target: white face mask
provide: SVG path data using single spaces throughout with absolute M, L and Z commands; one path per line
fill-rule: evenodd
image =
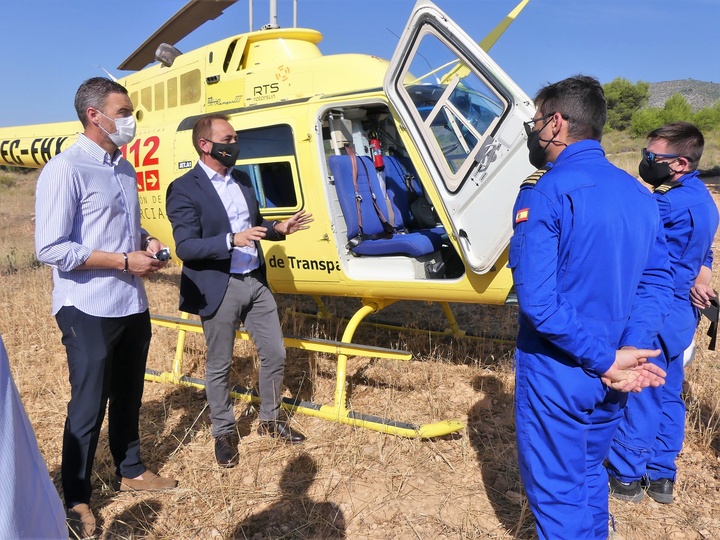
M 106 118 L 114 122 L 116 130 L 114 133 L 110 133 L 98 124 L 99 127 L 108 135 L 110 139 L 116 146 L 120 147 L 128 143 L 134 139 L 136 132 L 136 122 L 134 116 L 123 117 L 115 119 L 110 118 L 99 110 L 97 111 Z

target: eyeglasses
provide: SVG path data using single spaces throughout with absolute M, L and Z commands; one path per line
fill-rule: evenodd
M 554 116 L 555 114 L 559 114 L 555 111 L 539 118 L 524 122 L 523 123 L 524 128 L 527 136 L 530 136 L 534 126 L 536 123 Z M 560 113 L 561 117 L 565 120 L 570 120 L 570 117 L 564 114 Z
M 554 116 L 555 112 L 548 114 L 539 118 L 524 122 L 523 123 L 524 128 L 527 136 L 529 136 L 533 129 L 536 123 Z
M 647 151 L 647 148 L 643 148 L 641 152 L 642 154 L 642 158 L 647 160 L 652 163 L 655 163 L 658 158 L 663 159 L 672 159 L 683 158 L 689 161 L 688 157 L 677 154 L 664 154 L 651 152 Z

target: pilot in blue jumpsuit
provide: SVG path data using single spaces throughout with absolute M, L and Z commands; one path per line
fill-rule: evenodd
M 645 486 L 650 497 L 661 503 L 672 503 L 676 473 L 675 460 L 682 447 L 684 437 L 685 405 L 681 396 L 683 379 L 683 352 L 692 343 L 698 320 L 698 309 L 692 306 L 690 293 L 699 275 L 706 274 L 708 287 L 712 264 L 712 245 L 718 225 L 718 208 L 696 169 L 705 145 L 703 135 L 694 125 L 684 122 L 675 122 L 648 133 L 648 144 L 639 167 L 640 176 L 652 186 L 664 226 L 674 280 L 674 296 L 670 314 L 653 347 L 662 349 L 661 355 L 652 360 L 667 372 L 666 384 L 629 397 L 623 420 L 615 435 L 608 461 L 611 494 L 620 499 L 635 502 L 642 500 Z
M 650 192 L 631 176 L 609 163 L 599 142 L 606 119 L 606 105 L 602 88 L 596 78 L 577 76 L 543 87 L 534 100 L 538 109 L 527 138 L 531 164 L 542 168 L 523 183 L 514 207 L 514 233 L 510 245 L 510 264 L 519 303 L 519 331 L 517 340 L 515 405 L 517 448 L 521 475 L 540 539 L 566 540 L 606 539 L 608 535 L 608 477 L 603 465 L 629 391 L 661 383 L 664 372 L 644 359 L 660 353 L 644 349 L 651 345 L 670 309 L 672 283 L 665 240 L 657 206 Z M 640 350 L 617 350 L 628 345 Z

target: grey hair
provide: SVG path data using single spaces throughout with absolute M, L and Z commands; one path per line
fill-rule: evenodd
M 76 93 L 74 104 L 79 119 L 84 127 L 88 125 L 87 108 L 91 107 L 99 110 L 103 108 L 108 95 L 112 93 L 121 93 L 127 95 L 128 93 L 126 88 L 118 83 L 107 78 L 101 77 L 95 77 L 87 80 L 82 83 Z

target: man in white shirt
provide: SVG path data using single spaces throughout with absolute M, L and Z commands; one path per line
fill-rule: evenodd
M 75 144 L 49 161 L 39 176 L 36 193 L 36 222 L 35 241 L 38 260 L 52 267 L 54 284 L 52 306 L 67 353 L 71 394 L 63 437 L 62 482 L 70 526 L 82 537 L 95 535 L 95 519 L 90 508 L 92 465 L 108 401 L 108 437 L 121 491 L 174 489 L 176 480 L 159 477 L 145 467 L 140 457 L 138 424 L 151 331 L 147 299 L 142 279 L 165 265 L 152 256 L 164 245 L 142 232 L 135 169 L 122 156 L 119 147 L 131 141 L 135 134 L 133 106 L 125 88 L 114 81 L 98 77 L 85 81 L 76 92 L 75 108 L 84 130 Z

